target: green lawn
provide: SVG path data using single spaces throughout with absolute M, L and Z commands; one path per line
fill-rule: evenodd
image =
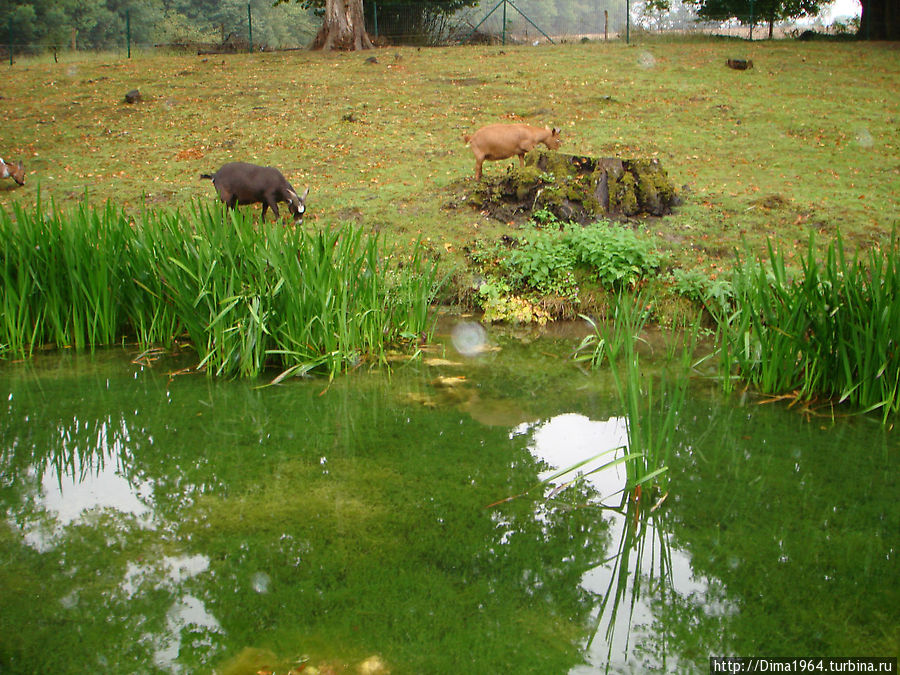
M 18 60 L 0 85 L 3 127 L 0 133 L 0 157 L 26 161 L 27 186 L 15 189 L 11 179 L 0 183 L 0 206 L 51 199 L 63 207 L 88 195 L 93 203 L 110 199 L 126 207 L 183 208 L 193 200 L 215 200 L 212 185 L 198 176 L 234 159 L 279 166 L 298 190 L 311 186 L 305 228 L 325 228 L 350 221 L 403 245 L 421 236 L 450 269 L 464 263 L 462 248 L 478 237 L 494 239 L 518 226 L 493 221 L 467 206 L 464 198 L 473 181 L 474 161 L 461 136 L 491 121 L 516 120 L 562 127 L 565 152 L 599 156 L 658 157 L 685 199 L 673 216 L 632 225 L 655 236 L 669 266 L 695 268 L 713 276 L 728 266 L 742 238 L 761 250 L 767 236 L 776 238 L 788 250 L 804 250 L 810 230 L 825 242 L 840 227 L 849 248 L 885 243 L 898 219 L 900 192 L 900 58 L 895 43 L 753 42 L 712 39 L 645 43 L 627 46 L 620 42 L 531 47 L 384 48 L 373 52 L 324 54 L 303 51 L 213 56 L 136 54 L 130 61 L 119 55 L 67 54 Z M 737 72 L 724 65 L 728 57 L 752 58 L 753 69 Z M 515 160 L 485 163 L 485 175 L 497 175 Z M 144 101 L 133 106 L 123 102 L 125 92 L 138 88 Z

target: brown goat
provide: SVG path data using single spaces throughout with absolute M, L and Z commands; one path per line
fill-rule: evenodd
M 544 128 L 521 124 L 507 124 L 499 123 L 482 127 L 473 134 L 464 136 L 464 141 L 469 144 L 476 159 L 476 180 L 480 180 L 482 175 L 482 163 L 486 160 L 501 160 L 517 155 L 524 167 L 524 155 L 533 149 L 537 144 L 542 143 L 550 150 L 556 150 L 561 144 L 559 128 Z
M 25 169 L 23 164 L 20 160 L 14 165 L 10 163 L 7 163 L 0 157 L 0 178 L 4 178 L 11 177 L 20 186 L 25 184 Z

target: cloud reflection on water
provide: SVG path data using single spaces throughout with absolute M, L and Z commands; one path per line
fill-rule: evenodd
M 596 630 L 585 646 L 585 663 L 572 669 L 569 675 L 587 675 L 599 672 L 627 673 L 646 672 L 648 668 L 662 672 L 680 672 L 681 664 L 660 645 L 660 624 L 665 621 L 664 612 L 672 597 L 687 599 L 711 615 L 725 615 L 735 610 L 714 599 L 717 581 L 694 576 L 689 554 L 671 546 L 668 529 L 656 517 L 644 515 L 635 540 L 632 513 L 613 509 L 623 505 L 622 492 L 626 483 L 625 466 L 619 464 L 586 476 L 585 480 L 597 491 L 597 502 L 607 508 L 599 512 L 611 528 L 610 549 L 605 560 L 583 574 L 580 585 L 598 599 L 594 617 Z M 605 451 L 615 451 L 556 478 L 552 483 L 557 487 L 611 460 L 628 452 L 627 419 L 619 416 L 597 421 L 580 414 L 567 413 L 536 423 L 521 424 L 513 429 L 511 436 L 530 434 L 529 450 L 538 459 L 550 467 L 539 476 L 545 480 L 564 469 Z M 618 602 L 602 603 L 604 597 L 622 592 Z M 616 588 L 621 578 L 631 584 L 626 588 Z M 636 550 L 623 551 L 623 542 L 628 542 Z M 628 565 L 628 574 L 621 577 L 621 564 Z

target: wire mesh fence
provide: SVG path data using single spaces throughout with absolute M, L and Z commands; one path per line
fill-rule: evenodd
M 625 24 L 626 7 L 624 0 L 569 0 L 565 3 L 533 2 L 526 0 L 491 0 L 448 14 L 431 10 L 419 4 L 408 2 L 383 2 L 371 3 L 371 11 L 367 11 L 367 29 L 380 43 L 407 43 L 437 45 L 446 44 L 526 44 L 563 41 L 575 38 L 616 39 Z M 559 12 L 557 5 L 562 6 L 565 11 Z
M 532 44 L 605 40 L 640 40 L 652 34 L 720 34 L 755 39 L 796 34 L 808 29 L 836 33 L 852 31 L 855 17 L 828 17 L 798 22 L 780 22 L 768 25 L 747 18 L 718 22 L 699 21 L 694 4 L 673 0 L 666 11 L 655 9 L 650 0 L 483 0 L 476 5 L 451 12 L 442 11 L 440 4 L 391 0 L 364 0 L 366 29 L 377 45 Z M 129 10 L 107 13 L 93 22 L 47 24 L 51 15 L 30 17 L 20 11 L 0 12 L 0 59 L 12 61 L 17 54 L 51 53 L 56 60 L 65 52 L 89 50 L 113 51 L 129 57 L 135 52 L 172 49 L 205 52 L 240 52 L 307 48 L 323 19 L 312 11 L 292 2 L 273 6 L 271 0 L 226 0 L 211 14 L 203 16 L 176 15 L 151 11 L 139 3 Z
M 460 21 L 470 29 L 459 32 L 462 40 L 486 42 L 494 41 L 533 44 L 544 42 L 562 42 L 576 40 L 602 40 L 616 39 L 626 31 L 626 2 L 618 0 L 575 0 L 565 3 L 544 3 L 533 0 L 491 0 L 490 5 L 483 4 L 460 13 Z

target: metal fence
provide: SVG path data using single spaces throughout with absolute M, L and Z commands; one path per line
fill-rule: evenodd
M 656 10 L 648 0 L 483 0 L 479 5 L 461 10 L 449 16 L 423 15 L 420 5 L 389 0 L 366 0 L 367 26 L 370 33 L 384 43 L 432 44 L 487 43 L 532 44 L 589 40 L 640 40 L 650 35 L 669 34 L 677 35 L 692 34 L 724 35 L 749 39 L 763 39 L 769 36 L 769 24 L 748 18 L 719 22 L 699 20 L 693 4 L 671 0 L 669 10 Z M 771 27 L 773 38 L 797 35 L 806 30 L 835 34 L 854 31 L 856 25 L 852 16 L 837 17 L 827 14 L 819 18 L 777 22 Z
M 626 6 L 628 0 L 568 0 L 558 3 L 528 0 L 485 0 L 478 5 L 460 10 L 450 15 L 430 14 L 419 5 L 400 2 L 372 2 L 367 10 L 367 28 L 380 42 L 430 44 L 516 43 L 555 42 L 584 38 L 595 39 L 616 39 L 625 28 Z M 558 12 L 557 5 L 562 6 L 566 11 Z
M 671 33 L 675 34 L 696 33 L 722 34 L 756 39 L 768 37 L 769 27 L 758 23 L 752 29 L 748 21 L 699 22 L 691 5 L 675 0 L 668 11 L 655 11 L 647 0 L 484 0 L 477 6 L 446 14 L 418 3 L 389 0 L 364 0 L 367 30 L 377 44 L 443 45 L 448 44 L 531 44 L 605 40 L 639 41 L 649 34 Z M 95 28 L 104 32 L 103 49 L 119 52 L 130 57 L 132 50 L 178 49 L 204 51 L 250 51 L 304 48 L 309 45 L 321 20 L 309 11 L 297 21 L 298 4 L 272 6 L 271 0 L 255 0 L 229 16 L 210 18 L 205 32 L 195 31 L 184 39 L 169 34 L 168 39 L 146 40 L 152 33 L 151 18 L 138 12 L 116 17 L 111 25 Z M 6 30 L 0 29 L 0 59 L 12 61 L 15 54 L 52 52 L 56 59 L 61 52 L 82 49 L 75 29 L 59 29 L 35 41 L 15 31 L 11 19 Z M 844 17 L 836 23 L 830 23 L 833 16 L 799 22 L 781 22 L 772 27 L 775 38 L 811 29 L 821 32 L 847 32 L 853 29 L 853 17 Z

